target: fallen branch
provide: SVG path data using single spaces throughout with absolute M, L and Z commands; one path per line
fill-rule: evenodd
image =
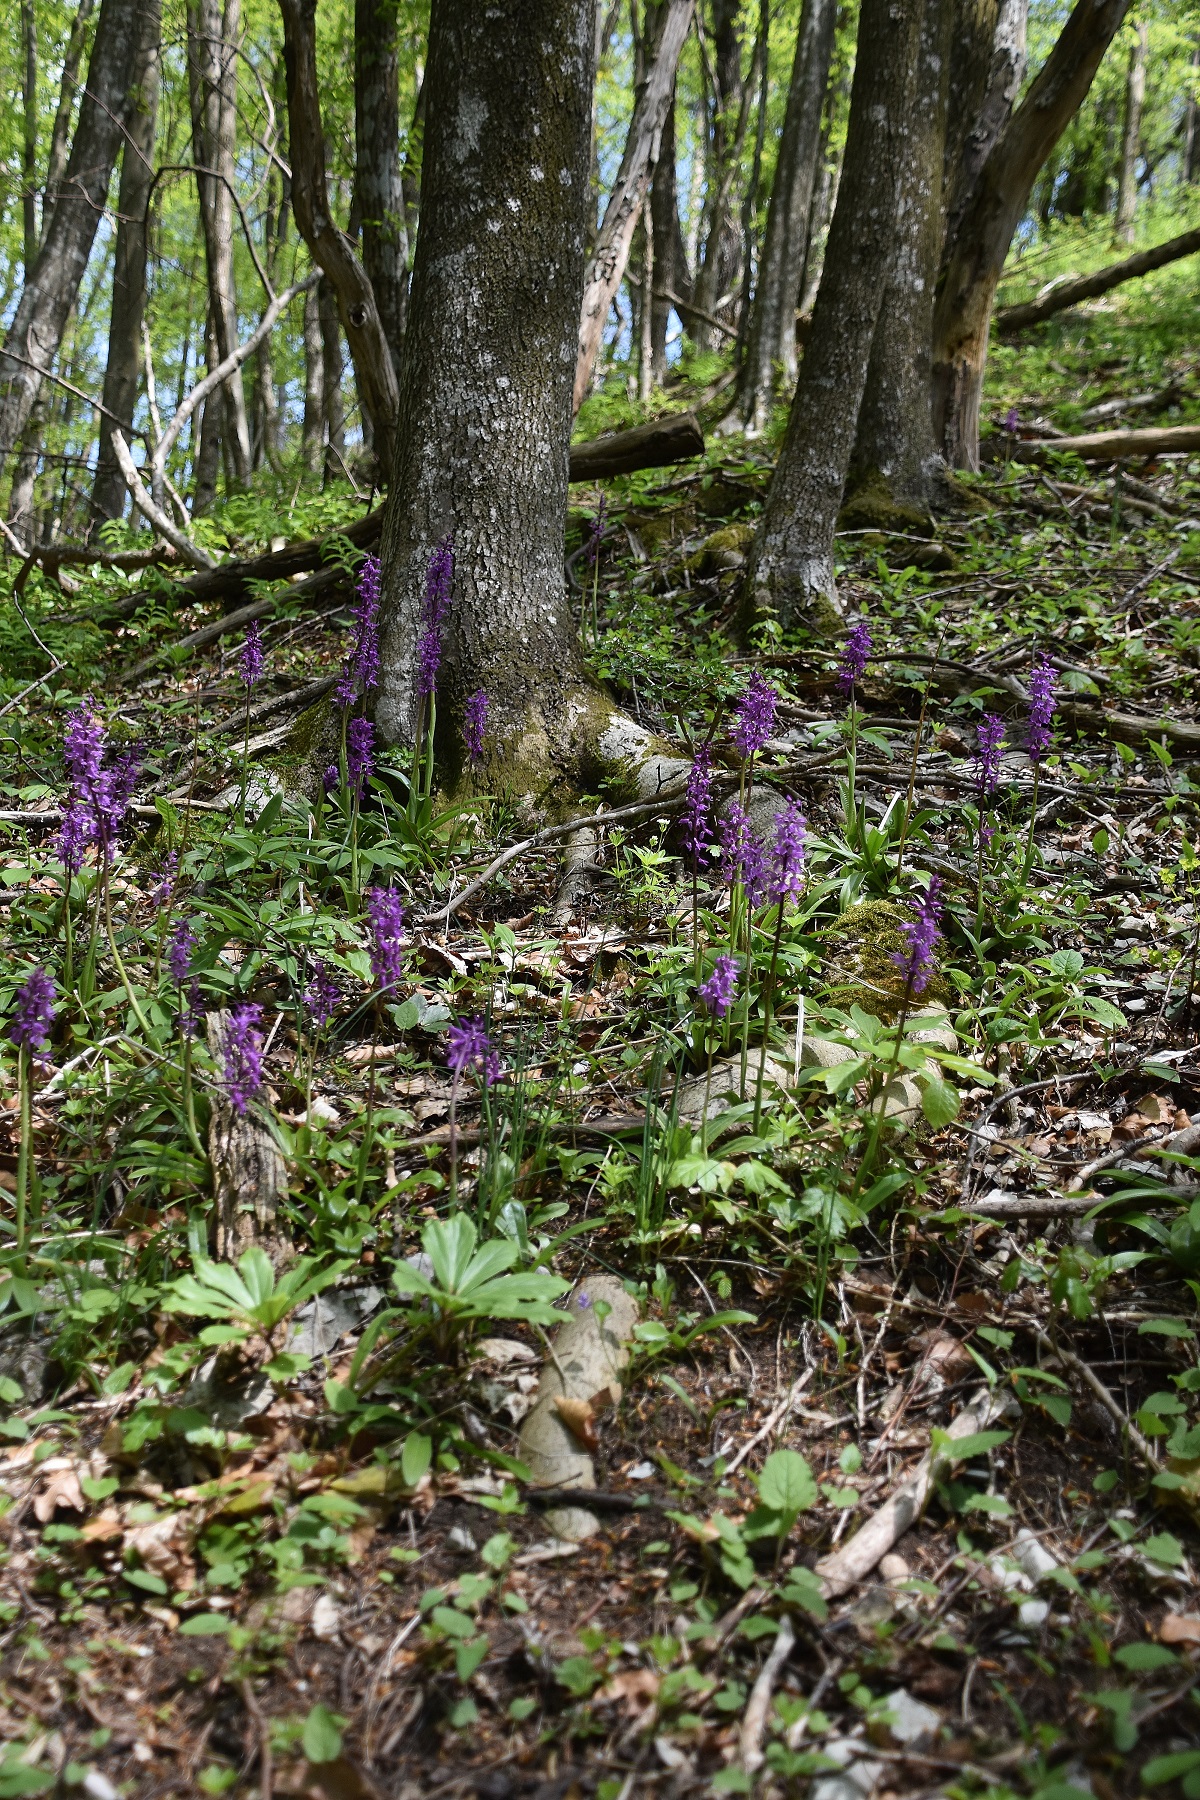
M 244 606 L 170 644 L 162 646 L 130 668 L 115 675 L 112 684 L 121 685 L 136 680 L 162 662 L 204 647 L 224 636 L 274 612 L 283 600 L 292 603 L 298 598 L 310 598 L 336 586 L 347 579 L 339 566 L 320 572 L 286 588 L 279 594 Z
M 120 429 L 114 428 L 110 437 L 113 453 L 134 505 L 167 543 L 173 546 L 183 558 L 195 568 L 208 571 L 217 568 L 216 559 L 191 541 L 156 503 L 144 484 Z
M 1016 461 L 1039 462 L 1052 455 L 1072 454 L 1084 460 L 1113 461 L 1128 457 L 1154 457 L 1166 454 L 1188 454 L 1200 450 L 1200 426 L 1185 425 L 1175 427 L 1138 429 L 1095 433 L 1069 437 L 1024 442 L 1014 445 L 1012 454 Z
M 739 1762 L 746 1773 L 752 1775 L 761 1767 L 765 1759 L 762 1744 L 768 1712 L 776 1683 L 795 1642 L 795 1634 L 790 1615 L 784 1613 L 780 1619 L 774 1643 L 751 1692 L 739 1732 Z
M 1001 335 L 1011 335 L 1026 329 L 1061 311 L 1101 295 L 1126 282 L 1200 251 L 1200 229 L 1193 229 L 1150 249 L 1142 251 L 1092 273 L 1050 286 L 1033 300 L 1004 307 L 995 316 L 996 326 Z
M 961 1209 L 974 1216 L 1013 1219 L 1072 1217 L 1084 1216 L 1103 1202 L 1103 1196 L 1025 1195 L 1007 1194 L 996 1198 L 986 1196 Z
M 950 1463 L 947 1455 L 930 1450 L 907 1480 L 837 1552 L 818 1561 L 815 1567 L 825 1599 L 837 1598 L 866 1577 L 921 1514 L 935 1485 Z M 945 1434 L 951 1439 L 969 1437 L 988 1428 L 1007 1408 L 1007 1396 L 984 1393 L 953 1419 Z
M 643 469 L 672 465 L 703 454 L 705 445 L 703 433 L 693 412 L 689 412 L 656 420 L 628 430 L 607 435 L 587 443 L 571 446 L 569 480 L 573 482 L 590 482 Z
M 783 1401 L 774 1409 L 765 1422 L 736 1454 L 725 1467 L 724 1478 L 728 1478 L 741 1464 L 755 1447 L 769 1436 L 776 1426 L 785 1420 L 799 1396 L 810 1382 L 815 1372 L 811 1366 L 796 1381 Z

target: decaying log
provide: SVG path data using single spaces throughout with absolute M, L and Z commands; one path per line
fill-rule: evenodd
M 1007 306 L 997 312 L 995 322 L 1000 335 L 1012 335 L 1030 327 L 1059 312 L 1105 293 L 1119 285 L 1200 251 L 1200 229 L 1194 229 L 1152 248 L 1144 250 L 1087 275 L 1061 281 L 1046 288 L 1031 301 Z
M 690 412 L 653 421 L 626 431 L 611 434 L 571 448 L 569 478 L 573 482 L 593 481 L 642 469 L 671 465 L 704 454 L 704 436 L 694 413 Z
M 1103 432 L 1017 443 L 1013 447 L 1012 455 L 1017 461 L 1036 462 L 1057 454 L 1073 454 L 1084 460 L 1105 461 L 1170 454 L 1193 453 L 1200 449 L 1200 425 L 1185 425 L 1175 427 L 1138 429 Z
M 214 1091 L 208 1143 L 216 1206 L 216 1247 L 218 1257 L 234 1262 L 251 1244 L 259 1244 L 277 1265 L 287 1260 L 288 1246 L 279 1229 L 279 1208 L 288 1188 L 285 1163 L 278 1146 L 266 1124 L 252 1110 L 240 1117 L 219 1088 Z M 207 1014 L 208 1047 L 219 1066 L 224 1066 L 229 1013 L 223 1009 Z

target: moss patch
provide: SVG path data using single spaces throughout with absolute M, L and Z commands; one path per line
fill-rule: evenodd
M 885 900 L 869 900 L 857 905 L 819 934 L 823 950 L 822 971 L 826 984 L 825 1000 L 831 1005 L 845 1011 L 853 1005 L 886 1021 L 896 1018 L 904 999 L 904 982 L 892 957 L 908 949 L 902 927 L 910 920 L 909 911 Z M 920 1002 L 949 1006 L 953 998 L 952 992 L 936 967 Z
M 753 525 L 743 522 L 733 522 L 710 534 L 695 553 L 686 562 L 687 571 L 694 576 L 703 577 L 740 568 L 744 565 L 755 535 Z
M 932 539 L 935 531 L 933 520 L 928 511 L 918 505 L 901 500 L 892 494 L 883 475 L 876 474 L 858 486 L 842 509 L 838 521 L 838 530 L 875 530 Z

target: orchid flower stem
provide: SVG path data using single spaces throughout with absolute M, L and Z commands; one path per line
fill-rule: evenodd
M 104 906 L 106 933 L 111 953 L 124 986 L 132 1009 L 144 1034 L 150 1039 L 153 1035 L 150 1026 L 136 996 L 126 967 L 118 948 L 112 918 L 109 872 L 106 864 L 104 875 Z
M 185 1032 L 183 1046 L 183 1088 L 185 1112 L 189 1138 L 193 1149 L 201 1162 L 207 1164 L 208 1157 L 199 1134 L 195 1111 L 195 1100 L 192 1061 L 192 1048 L 190 1032 Z
M 376 1093 L 376 1052 L 379 1035 L 379 1003 L 375 1006 L 371 1048 L 370 1076 L 368 1090 L 368 1100 L 362 1149 L 359 1161 L 355 1195 L 356 1203 L 361 1201 L 367 1167 L 371 1151 Z
M 1031 872 L 1034 853 L 1034 838 L 1037 815 L 1037 808 L 1040 777 L 1040 762 L 1034 762 L 1034 777 L 1031 813 L 1021 880 L 1022 890 L 1027 889 Z
M 757 1076 L 753 1133 L 757 1135 L 760 1127 L 765 1073 L 765 1065 L 769 1049 L 772 1013 L 783 921 L 784 906 L 782 899 L 778 903 L 776 923 L 764 1005 L 765 1019 L 762 1045 Z
M 65 889 L 63 899 L 63 925 L 65 958 L 64 985 L 65 990 L 69 995 L 74 987 L 73 946 L 73 923 L 71 905 L 71 891 L 73 876 L 67 870 Z
M 248 779 L 248 749 L 250 729 L 250 689 L 248 685 L 246 693 L 244 735 L 241 774 L 241 783 L 239 799 L 239 815 L 242 827 L 245 828 L 246 818 L 246 806 Z
M 860 1162 L 851 1197 L 856 1197 L 873 1165 L 885 1116 L 888 1089 L 897 1071 L 912 994 L 911 978 L 906 984 L 891 1054 L 873 1111 L 871 1129 L 866 1150 Z
M 451 1211 L 457 1210 L 457 1104 L 460 1073 L 456 1070 L 453 1074 L 449 1106 L 450 1191 Z
M 947 627 L 943 626 L 929 674 L 925 684 L 914 743 L 897 856 L 896 876 L 898 880 L 901 874 L 915 794 L 915 785 L 927 711 L 932 689 L 934 671 L 940 658 Z
M 32 1083 L 30 1053 L 27 1045 L 21 1045 L 18 1054 L 18 1072 L 20 1119 L 15 1206 L 15 1246 L 20 1262 L 20 1273 L 24 1273 L 24 1255 L 26 1240 L 27 1197 L 32 1150 Z

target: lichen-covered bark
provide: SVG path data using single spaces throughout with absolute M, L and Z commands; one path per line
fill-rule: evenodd
M 788 387 L 795 381 L 797 370 L 795 316 L 803 273 L 812 200 L 821 153 L 821 121 L 833 47 L 836 16 L 835 0 L 805 0 L 800 19 L 786 110 L 780 138 L 739 395 L 743 419 L 756 430 L 764 429 L 777 367 Z
M 859 489 L 883 490 L 892 501 L 921 514 L 931 507 L 940 461 L 934 437 L 931 392 L 932 330 L 935 281 L 941 253 L 943 162 L 948 86 L 948 58 L 956 9 L 955 0 L 926 0 L 911 129 L 906 133 L 891 263 L 872 348 L 848 482 L 850 494 Z
M 919 39 L 924 8 L 921 0 L 863 0 L 845 160 L 820 286 L 785 439 L 748 570 L 745 604 L 750 612 L 773 611 L 785 623 L 802 613 L 819 614 L 837 606 L 832 559 L 834 529 L 854 443 L 858 416 L 893 238 L 898 189 L 909 136 Z
M 441 766 L 452 783 L 461 763 L 461 718 L 466 699 L 481 686 L 490 699 L 484 781 L 538 799 L 612 706 L 586 683 L 564 581 L 564 539 L 572 394 L 583 270 L 594 39 L 593 0 L 505 0 L 481 10 L 469 0 L 435 0 L 430 27 L 421 219 L 402 365 L 399 444 L 383 532 L 383 666 L 375 720 L 385 742 L 410 743 L 416 724 L 415 658 L 427 566 L 436 544 L 451 535 L 455 562 L 453 600 L 437 694 Z

